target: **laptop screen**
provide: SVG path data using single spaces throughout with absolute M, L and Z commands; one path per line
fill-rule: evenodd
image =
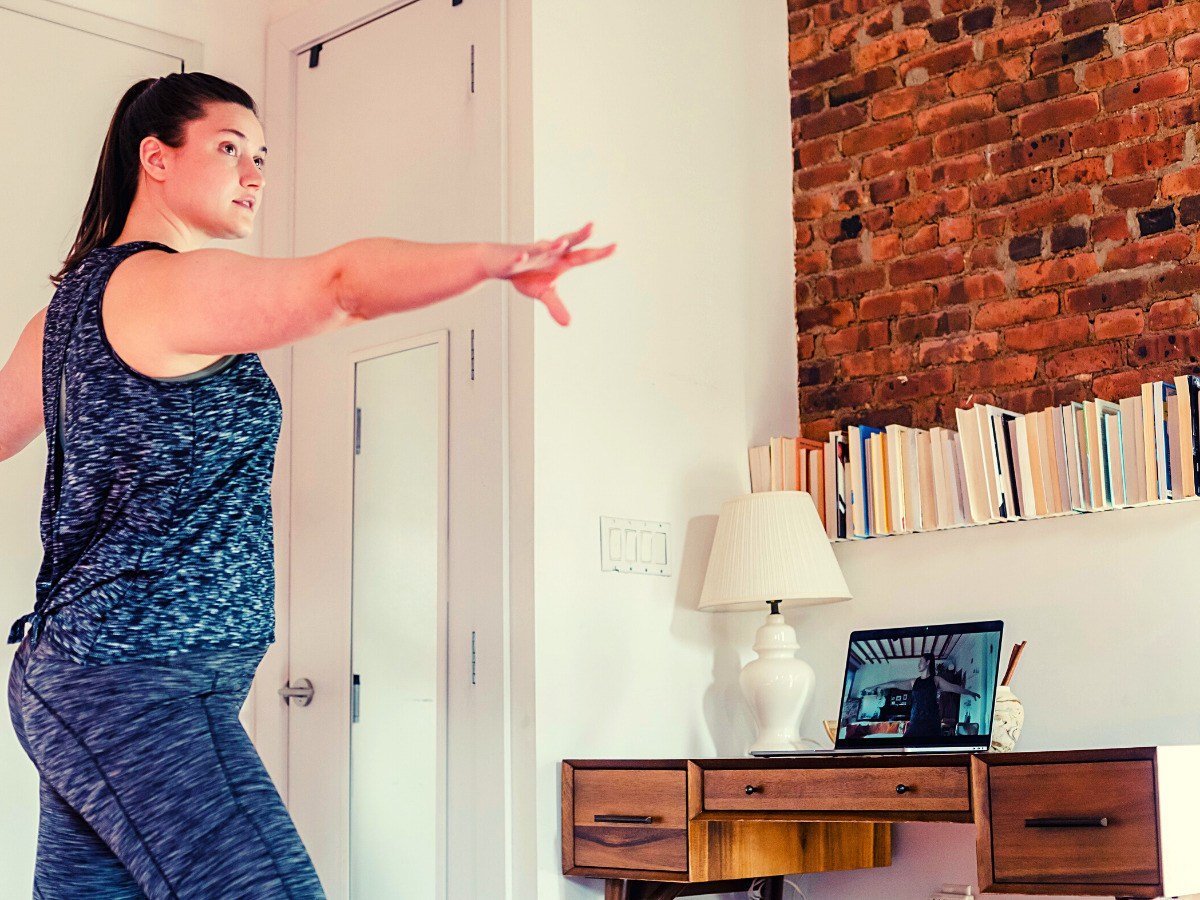
M 985 748 L 989 747 L 1003 623 L 999 621 L 854 631 L 850 639 L 836 743 L 836 749 L 879 749 L 933 747 Z

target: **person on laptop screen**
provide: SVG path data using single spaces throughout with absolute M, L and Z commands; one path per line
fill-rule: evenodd
M 970 696 L 974 699 L 980 699 L 980 694 L 949 681 L 936 673 L 936 662 L 933 654 L 923 653 L 918 662 L 918 677 L 908 679 L 898 679 L 875 685 L 867 690 L 875 695 L 889 688 L 894 688 L 908 692 L 910 700 L 909 721 L 904 733 L 906 738 L 918 738 L 937 737 L 942 735 L 939 692 L 947 692 Z

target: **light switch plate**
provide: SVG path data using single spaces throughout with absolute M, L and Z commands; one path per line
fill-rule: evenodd
M 602 516 L 600 520 L 601 544 L 601 567 L 603 571 L 659 575 L 666 576 L 670 575 L 671 557 L 669 531 L 669 523 L 609 517 Z

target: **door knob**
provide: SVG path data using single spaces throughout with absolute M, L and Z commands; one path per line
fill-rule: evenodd
M 314 688 L 310 680 L 305 677 L 297 681 L 294 687 L 289 683 L 279 690 L 279 694 L 287 703 L 295 699 L 300 707 L 306 706 L 310 704 L 314 695 Z

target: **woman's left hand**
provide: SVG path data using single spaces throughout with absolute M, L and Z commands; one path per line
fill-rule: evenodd
M 556 323 L 569 325 L 570 315 L 557 292 L 554 283 L 559 275 L 571 268 L 604 259 L 612 254 L 616 247 L 615 243 L 601 248 L 571 249 L 591 235 L 592 222 L 577 231 L 567 234 L 554 241 L 544 241 L 528 245 L 488 245 L 488 258 L 484 268 L 489 277 L 508 279 L 520 293 L 545 303 Z

